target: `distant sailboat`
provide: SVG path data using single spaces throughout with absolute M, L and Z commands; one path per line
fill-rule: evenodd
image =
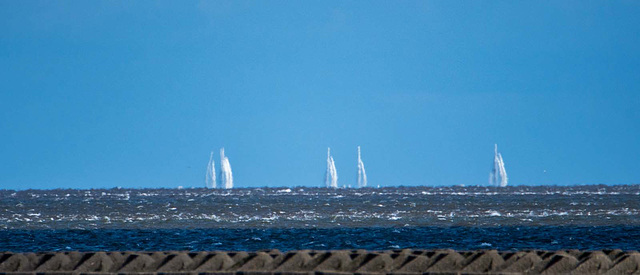
M 498 151 L 497 144 L 495 144 L 494 151 L 494 158 L 493 167 L 489 179 L 489 184 L 495 186 L 503 187 L 507 186 L 508 182 L 508 178 L 505 167 L 504 161 L 501 154 Z
M 225 155 L 224 148 L 221 148 L 220 153 L 221 160 L 220 165 L 220 179 L 221 183 L 220 188 L 229 189 L 233 188 L 233 177 L 229 160 Z M 218 188 L 216 181 L 216 175 L 215 162 L 213 156 L 213 152 L 211 152 L 209 162 L 207 166 L 207 170 L 205 178 L 205 186 L 208 188 Z
M 357 147 L 358 155 L 358 162 L 357 167 L 358 165 L 357 181 L 357 185 L 359 188 L 366 187 L 367 185 L 367 178 L 365 168 L 363 162 L 361 158 L 361 153 L 360 146 Z
M 221 162 L 221 187 L 226 189 L 230 189 L 233 188 L 233 179 L 232 172 L 230 164 L 228 157 L 225 156 L 224 148 L 221 148 L 220 152 Z
M 327 155 L 327 168 L 325 176 L 325 186 L 328 188 L 338 188 L 337 179 L 338 181 L 337 171 L 335 165 L 335 163 L 330 153 L 330 148 L 328 148 Z
M 216 180 L 215 163 L 213 157 L 213 152 L 211 152 L 209 162 L 207 166 L 207 170 L 205 180 L 205 184 L 206 188 L 216 188 Z

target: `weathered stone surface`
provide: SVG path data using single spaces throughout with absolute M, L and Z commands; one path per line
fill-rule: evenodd
M 276 250 L 253 252 L 227 252 L 223 251 L 201 252 L 162 251 L 158 252 L 82 252 L 0 253 L 0 273 L 11 274 L 76 274 L 85 273 L 96 274 L 103 273 L 142 274 L 297 274 L 313 275 L 330 274 L 502 274 L 634 274 L 640 272 L 640 253 L 633 251 L 626 252 L 619 250 L 587 251 L 566 250 L 562 251 L 518 251 L 502 252 L 493 250 L 465 251 L 443 250 L 405 250 L 373 251 L 358 250 L 318 251 L 307 250 L 283 252 Z

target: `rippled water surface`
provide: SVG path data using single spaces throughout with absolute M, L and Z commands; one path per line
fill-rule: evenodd
M 622 186 L 522 187 L 493 188 L 489 187 L 407 187 L 351 189 L 297 188 L 265 188 L 228 190 L 182 189 L 36 190 L 16 191 L 0 190 L 0 249 L 9 250 L 77 250 L 133 250 L 176 249 L 199 250 L 247 250 L 273 248 L 286 249 L 326 249 L 349 248 L 386 249 L 399 247 L 476 249 L 481 248 L 513 249 L 567 247 L 585 249 L 616 248 L 639 249 L 640 215 L 640 185 Z

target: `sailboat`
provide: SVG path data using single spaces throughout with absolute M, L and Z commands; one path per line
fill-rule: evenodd
M 215 162 L 213 159 L 213 150 L 210 155 L 209 164 L 208 162 L 207 169 L 205 179 L 205 184 L 206 188 L 216 188 L 216 179 L 215 166 Z

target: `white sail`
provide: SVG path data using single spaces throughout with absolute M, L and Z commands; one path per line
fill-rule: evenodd
M 216 180 L 215 163 L 213 157 L 213 152 L 211 152 L 210 157 L 210 159 L 207 166 L 207 170 L 205 178 L 205 184 L 206 188 L 216 188 Z
M 505 167 L 504 161 L 501 154 L 499 153 L 497 148 L 497 144 L 495 144 L 494 151 L 494 158 L 493 167 L 489 179 L 489 184 L 495 186 L 503 187 L 507 186 L 508 182 L 508 178 Z
M 336 188 L 338 187 L 337 182 L 338 177 L 337 175 L 337 171 L 335 165 L 335 163 L 330 153 L 330 148 L 328 148 L 327 157 L 327 167 L 325 177 L 325 186 L 328 188 Z
M 507 186 L 508 182 L 508 178 L 505 167 L 504 161 L 501 154 L 497 155 L 499 156 L 500 163 L 499 168 L 500 181 L 499 185 L 502 187 L 503 187 Z
M 221 148 L 220 152 L 221 162 L 221 187 L 226 189 L 230 189 L 233 188 L 233 179 L 232 172 L 230 164 L 228 157 L 225 156 L 224 148 Z
M 368 186 L 367 185 L 367 178 L 366 173 L 363 162 L 361 158 L 361 153 L 360 146 L 357 147 L 358 153 L 358 165 L 357 163 L 358 168 L 357 181 L 357 185 L 359 188 Z
M 331 157 L 332 176 L 331 187 L 333 188 L 337 188 L 338 186 L 338 176 L 337 171 L 333 157 Z

